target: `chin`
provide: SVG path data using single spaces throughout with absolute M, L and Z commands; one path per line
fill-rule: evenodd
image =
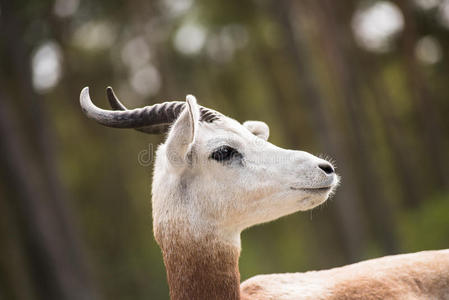
M 329 196 L 331 193 L 331 191 L 321 194 L 317 194 L 305 196 L 300 202 L 301 203 L 301 207 L 300 209 L 301 211 L 305 211 L 310 210 L 322 204 L 328 200 Z

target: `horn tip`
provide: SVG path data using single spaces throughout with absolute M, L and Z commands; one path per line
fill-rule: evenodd
M 113 87 L 108 86 L 106 89 L 107 98 L 111 107 L 114 109 L 112 110 L 127 110 L 127 108 L 119 101 L 114 92 L 112 88 Z
M 83 112 L 88 116 L 90 116 L 90 113 L 89 108 L 93 106 L 92 102 L 89 95 L 89 86 L 88 88 L 87 86 L 83 88 L 80 94 L 80 105 Z
M 114 99 L 115 94 L 112 87 L 111 86 L 107 86 L 106 89 L 106 93 L 108 97 L 109 98 L 113 97 Z
M 89 87 L 87 86 L 83 88 L 80 94 L 80 101 L 81 103 L 85 102 L 88 97 L 89 99 Z

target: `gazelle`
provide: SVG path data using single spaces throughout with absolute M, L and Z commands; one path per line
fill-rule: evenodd
M 185 102 L 168 102 L 129 111 L 116 97 L 110 87 L 106 90 L 112 110 L 103 110 L 92 104 L 87 87 L 82 90 L 80 97 L 81 106 L 86 115 L 105 126 L 123 128 L 133 128 L 151 134 L 168 132 L 165 142 L 159 146 L 156 155 L 152 188 L 152 208 L 154 236 L 161 248 L 166 269 L 171 299 L 278 299 L 449 299 L 449 250 L 433 251 L 386 257 L 330 270 L 303 273 L 264 275 L 254 277 L 240 284 L 238 262 L 240 251 L 240 235 L 243 230 L 253 225 L 271 221 L 294 212 L 309 210 L 325 202 L 338 185 L 339 179 L 331 163 L 305 152 L 282 149 L 268 142 L 269 128 L 264 122 L 248 121 L 242 124 L 215 111 L 199 106 L 194 96 L 188 95 Z

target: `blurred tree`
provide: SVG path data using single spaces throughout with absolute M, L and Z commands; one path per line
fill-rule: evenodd
M 66 206 L 67 197 L 60 181 L 55 159 L 56 155 L 50 128 L 41 97 L 35 93 L 31 81 L 30 51 L 20 37 L 24 35 L 25 25 L 19 20 L 20 10 L 10 2 L 1 2 L 2 12 L 1 24 L 4 43 L 4 56 L 10 58 L 10 69 L 4 69 L 0 77 L 1 103 L 1 136 L 3 140 L 2 155 L 10 183 L 14 190 L 19 191 L 18 196 L 9 198 L 14 201 L 11 206 L 21 223 L 21 231 L 24 238 L 22 242 L 30 259 L 28 263 L 37 299 L 91 299 L 96 297 L 90 282 L 81 252 L 81 247 L 69 212 Z M 8 88 L 13 82 L 17 84 L 17 92 L 14 97 L 21 100 L 20 106 L 21 118 L 12 112 L 11 96 L 7 95 Z M 24 128 L 18 125 L 19 120 L 31 125 L 25 142 Z M 36 153 L 30 153 L 31 148 Z
M 168 299 L 168 292 L 160 250 L 151 236 L 150 168 L 137 157 L 153 151 L 163 138 L 146 136 L 132 131 L 108 130 L 86 119 L 79 109 L 78 99 L 81 88 L 90 84 L 92 96 L 99 106 L 105 107 L 104 87 L 112 84 L 126 105 L 136 107 L 161 101 L 181 99 L 188 93 L 194 93 L 201 103 L 240 120 L 261 119 L 270 124 L 270 141 L 284 147 L 329 154 L 336 162 L 343 182 L 334 198 L 321 208 L 309 213 L 298 214 L 244 232 L 241 262 L 242 280 L 258 273 L 302 271 L 339 265 L 364 258 L 395 252 L 449 247 L 447 214 L 449 119 L 448 85 L 449 21 L 444 0 L 425 8 L 422 1 L 266 1 L 173 0 L 87 1 L 72 0 L 16 1 L 0 0 L 0 243 L 0 299 Z

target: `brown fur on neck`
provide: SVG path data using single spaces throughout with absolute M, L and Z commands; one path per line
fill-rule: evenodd
M 240 276 L 238 268 L 239 248 L 221 241 L 215 235 L 211 234 L 199 237 L 194 237 L 186 227 L 179 226 L 178 229 L 170 228 L 155 228 L 155 236 L 162 250 L 164 262 L 166 268 L 171 300 L 178 300 L 182 299 L 191 300 L 215 299 L 220 300 L 236 300 L 240 299 Z

